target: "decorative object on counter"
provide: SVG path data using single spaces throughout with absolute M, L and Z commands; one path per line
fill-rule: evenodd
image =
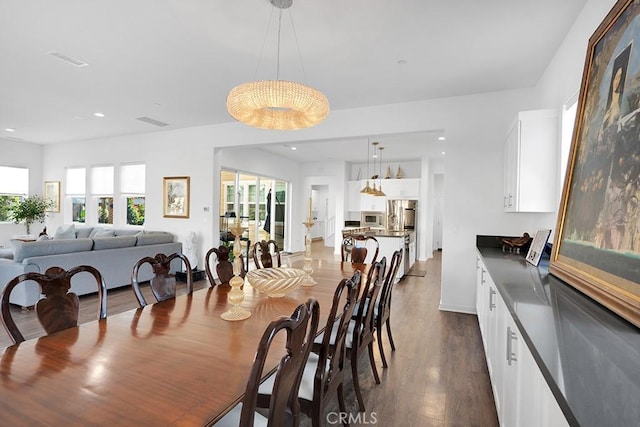
M 572 143 L 570 158 L 560 205 L 549 271 L 640 328 L 640 278 L 638 274 L 640 263 L 640 234 L 637 229 L 640 222 L 638 171 L 640 167 L 640 112 L 634 102 L 637 92 L 634 82 L 638 81 L 640 74 L 632 59 L 640 55 L 640 45 L 631 42 L 640 38 L 640 30 L 636 24 L 640 17 L 640 5 L 637 1 L 619 0 L 589 39 Z M 624 111 L 628 103 L 632 103 L 630 112 Z
M 233 118 L 246 125 L 261 129 L 290 130 L 302 129 L 314 126 L 324 121 L 329 113 L 329 102 L 325 95 L 316 89 L 301 83 L 279 79 L 280 67 L 280 36 L 283 10 L 290 8 L 294 0 L 270 0 L 273 7 L 278 9 L 277 51 L 276 64 L 276 80 L 260 80 L 248 82 L 235 87 L 228 94 L 226 104 L 228 112 Z M 292 26 L 296 43 L 298 39 L 293 24 L 293 15 L 289 15 Z
M 305 240 L 305 250 L 304 263 L 303 270 L 305 273 L 304 279 L 302 285 L 305 286 L 315 286 L 317 283 L 311 276 L 313 269 L 311 264 L 312 262 L 311 244 L 312 240 L 311 235 L 311 229 L 315 223 L 312 221 L 310 213 L 308 214 L 307 221 L 303 223 L 306 227 Z
M 306 276 L 306 272 L 300 269 L 283 267 L 278 268 L 266 268 L 249 271 L 246 277 L 251 286 L 272 298 L 280 298 L 293 291 L 299 287 Z
M 251 316 L 251 312 L 245 309 L 240 306 L 244 300 L 244 292 L 241 288 L 244 282 L 241 276 L 242 268 L 242 264 L 240 236 L 244 233 L 245 228 L 241 226 L 240 218 L 236 218 L 234 225 L 230 230 L 235 236 L 233 248 L 234 259 L 233 262 L 233 277 L 228 281 L 232 288 L 229 292 L 227 298 L 228 302 L 232 304 L 231 308 L 219 316 L 224 320 L 233 321 L 245 320 Z
M 502 250 L 505 251 L 520 253 L 522 251 L 527 250 L 532 240 L 529 234 L 525 232 L 522 237 L 499 237 L 499 240 L 502 245 Z
M 400 165 L 399 164 L 396 174 L 396 179 L 400 179 L 403 178 L 404 175 L 402 170 L 401 169 Z
M 386 179 L 391 179 L 392 177 L 390 164 L 389 166 L 388 164 L 387 168 L 387 172 L 385 178 Z
M 544 253 L 546 244 L 551 232 L 551 229 L 542 229 L 537 231 L 526 257 L 526 261 L 530 263 L 537 267 L 543 254 Z
M 50 209 L 51 202 L 46 199 L 37 195 L 25 198 L 14 203 L 9 207 L 8 211 L 11 218 L 16 225 L 24 221 L 26 228 L 26 234 L 30 235 L 30 228 L 31 224 L 37 221 L 42 223 L 45 219 L 47 210 Z

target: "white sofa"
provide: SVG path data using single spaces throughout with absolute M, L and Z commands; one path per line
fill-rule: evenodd
M 152 232 L 129 229 L 112 229 L 112 236 L 100 237 L 92 227 L 83 227 L 74 231 L 75 238 L 56 239 L 31 242 L 12 240 L 13 259 L 0 259 L 0 286 L 4 286 L 15 277 L 26 272 L 44 273 L 49 267 L 58 266 L 67 269 L 80 265 L 90 265 L 98 269 L 102 274 L 108 289 L 130 285 L 133 266 L 140 259 L 147 256 L 154 256 L 159 253 L 169 254 L 182 252 L 181 242 L 174 242 L 174 235 L 166 232 Z M 26 282 L 14 288 L 10 296 L 10 302 L 25 308 L 33 306 L 41 297 L 38 284 L 32 282 Z M 98 290 L 91 274 L 81 273 L 72 278 L 71 291 L 81 295 L 93 293 Z M 147 268 L 140 268 L 140 280 L 149 280 L 152 276 L 151 268 L 146 264 Z M 183 269 L 180 260 L 173 260 L 172 271 L 179 271 Z

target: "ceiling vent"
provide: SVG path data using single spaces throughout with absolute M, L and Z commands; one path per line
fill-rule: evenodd
M 163 122 L 159 121 L 149 117 L 138 117 L 137 120 L 153 125 L 160 127 L 168 126 L 170 124 Z
M 57 51 L 52 51 L 48 54 L 55 57 L 78 68 L 84 67 L 89 65 L 89 64 L 85 62 L 80 60 L 63 54 Z

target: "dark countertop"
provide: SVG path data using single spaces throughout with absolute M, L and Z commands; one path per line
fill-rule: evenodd
M 640 426 L 640 330 L 617 315 L 589 298 L 561 280 L 548 273 L 549 259 L 542 259 L 539 268 L 527 263 L 523 254 L 505 253 L 501 249 L 482 247 L 479 239 L 478 250 L 488 271 L 520 330 L 522 336 L 531 352 L 570 425 L 591 426 Z
M 404 237 L 410 234 L 415 232 L 415 230 L 393 231 L 384 229 L 380 229 L 367 227 L 343 227 L 343 233 L 347 232 L 355 231 L 360 234 L 377 237 Z

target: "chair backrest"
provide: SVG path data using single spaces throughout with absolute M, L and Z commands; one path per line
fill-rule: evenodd
M 393 285 L 403 256 L 403 249 L 399 249 L 393 253 L 389 269 L 384 281 L 384 283 L 380 292 L 380 296 L 377 302 L 377 316 L 384 320 L 389 316 L 389 309 Z
M 264 240 L 254 243 L 253 252 L 253 257 L 256 268 L 264 268 L 281 267 L 281 260 L 280 251 L 276 242 L 272 240 L 267 241 Z M 275 257 L 277 265 L 273 266 L 273 257 Z
M 383 283 L 386 269 L 386 257 L 385 257 L 371 266 L 368 273 L 366 282 L 363 289 L 355 316 L 355 323 L 353 331 L 353 347 L 357 346 L 364 341 L 363 338 L 368 335 L 372 335 L 375 327 L 374 310 L 375 302 Z
M 20 283 L 27 281 L 35 281 L 40 286 L 41 292 L 45 297 L 36 303 L 35 309 L 38 320 L 47 334 L 72 327 L 78 326 L 79 298 L 75 293 L 69 291 L 71 287 L 71 278 L 78 273 L 85 272 L 92 274 L 96 282 L 99 303 L 98 318 L 103 320 L 107 315 L 107 309 L 106 284 L 101 274 L 96 268 L 86 265 L 82 265 L 70 269 L 67 271 L 59 267 L 51 267 L 43 274 L 32 272 L 20 275 L 11 280 L 3 289 L 0 301 L 1 319 L 4 327 L 15 344 L 24 341 L 24 337 L 20 332 L 11 314 L 9 302 L 11 291 Z
M 158 302 L 166 300 L 175 297 L 177 284 L 175 274 L 170 272 L 171 266 L 171 261 L 175 259 L 180 259 L 185 263 L 186 269 L 186 290 L 188 294 L 192 294 L 193 290 L 193 282 L 191 268 L 189 261 L 186 256 L 180 253 L 174 253 L 168 256 L 164 254 L 160 253 L 152 257 L 145 257 L 136 262 L 133 268 L 132 275 L 132 288 L 140 306 L 143 307 L 147 305 L 146 301 L 140 290 L 138 277 L 140 267 L 146 263 L 150 264 L 153 270 L 153 276 L 150 281 L 150 286 L 153 294 Z
M 368 263 L 373 264 L 376 262 L 379 252 L 379 242 L 375 237 L 356 234 L 352 234 L 343 238 L 341 249 L 342 261 L 350 261 L 356 263 Z
M 258 390 L 263 374 L 263 369 L 268 352 L 273 339 L 279 331 L 285 330 L 287 335 L 286 348 L 286 353 L 281 359 L 275 375 L 275 379 L 269 406 L 269 418 L 268 427 L 278 427 L 286 425 L 287 412 L 293 416 L 293 425 L 297 426 L 299 422 L 299 410 L 298 393 L 303 372 L 317 331 L 319 319 L 319 306 L 315 298 L 310 298 L 307 302 L 298 306 L 290 317 L 281 317 L 271 322 L 266 329 L 259 344 L 245 392 L 240 422 L 241 427 L 253 426 L 258 397 Z
M 233 267 L 233 262 L 228 258 L 233 254 L 232 247 L 222 246 L 218 248 L 211 248 L 207 253 L 205 257 L 205 271 L 212 288 L 216 283 L 212 273 L 212 265 L 215 261 L 215 268 L 220 284 L 228 284 L 230 279 L 234 276 Z M 246 274 L 246 270 L 243 262 L 240 262 L 241 268 L 240 277 L 244 278 Z M 212 258 L 215 253 L 216 258 L 212 260 Z
M 323 339 L 322 344 L 318 352 L 319 358 L 318 364 L 314 380 L 314 397 L 317 393 L 321 393 L 326 389 L 325 384 L 331 383 L 332 379 L 336 375 L 343 369 L 346 349 L 345 344 L 349 323 L 353 315 L 360 290 L 361 280 L 361 272 L 357 270 L 350 279 L 343 279 L 338 285 L 335 291 L 331 308 L 325 329 L 325 331 L 331 331 L 323 334 Z M 347 294 L 345 303 L 342 306 L 342 311 L 338 313 L 343 293 L 346 289 Z M 334 335 L 333 331 L 336 331 L 334 340 L 332 339 Z M 337 326 L 333 325 L 337 321 Z

